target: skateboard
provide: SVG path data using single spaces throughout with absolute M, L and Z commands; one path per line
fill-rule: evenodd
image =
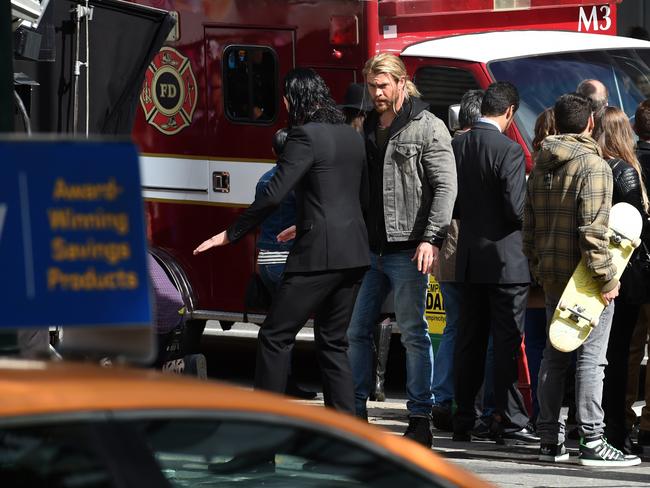
M 605 304 L 601 296 L 601 283 L 594 281 L 582 257 L 563 292 L 557 305 L 551 320 L 549 330 L 549 339 L 554 348 L 563 352 L 570 352 L 580 347 L 598 323 Z M 615 277 L 620 278 L 633 252 L 640 244 L 640 237 L 642 226 L 642 219 L 639 213 L 632 205 L 625 203 L 618 203 L 611 208 L 608 231 L 609 243 L 608 248 L 617 271 Z

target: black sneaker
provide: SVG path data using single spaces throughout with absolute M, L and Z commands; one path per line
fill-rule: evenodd
M 498 436 L 497 428 L 498 426 L 495 422 L 490 419 L 481 419 L 476 422 L 474 427 L 470 433 L 473 439 L 483 440 L 487 440 L 496 441 Z
M 610 445 L 604 437 L 589 440 L 581 439 L 579 447 L 580 455 L 578 460 L 579 464 L 586 466 L 621 466 L 619 467 L 634 466 L 640 464 L 641 460 L 638 456 L 632 455 L 626 455 L 617 449 Z M 598 442 L 589 448 L 587 444 L 593 442 Z
M 567 461 L 569 458 L 569 454 L 565 448 L 564 444 L 556 445 L 558 444 L 550 444 L 542 443 L 540 448 L 538 460 L 542 461 L 551 462 L 558 462 Z
M 526 444 L 536 444 L 540 443 L 540 438 L 535 431 L 533 426 L 529 423 L 524 427 L 516 431 L 504 431 L 501 435 L 496 441 L 503 441 L 503 443 Z
M 403 436 L 409 438 L 431 449 L 433 445 L 433 439 L 431 419 L 427 416 L 409 416 L 409 424 Z

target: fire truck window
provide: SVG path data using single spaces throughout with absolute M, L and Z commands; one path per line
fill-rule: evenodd
M 244 123 L 259 123 L 266 124 L 270 123 L 275 119 L 277 110 L 277 65 L 275 53 L 270 48 L 243 46 L 230 46 L 225 50 L 223 59 L 224 81 L 224 103 L 226 115 L 232 121 Z
M 442 120 L 446 122 L 448 117 L 448 106 L 455 104 L 459 104 L 462 96 L 468 90 L 480 88 L 473 75 L 469 72 L 461 69 L 448 67 L 423 67 L 417 71 L 414 77 L 414 81 L 418 89 L 422 95 L 422 100 L 430 104 L 429 110 Z

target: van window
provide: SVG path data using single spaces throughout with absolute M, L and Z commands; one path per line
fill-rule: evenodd
M 650 96 L 650 49 L 638 48 L 632 49 L 606 50 L 582 52 L 568 52 L 491 62 L 488 66 L 495 80 L 508 80 L 517 87 L 520 97 L 520 105 L 515 117 L 519 129 L 530 148 L 534 135 L 534 127 L 537 116 L 545 109 L 554 105 L 558 97 L 566 93 L 574 92 L 581 81 L 587 79 L 597 79 L 607 87 L 609 93 L 608 104 L 621 108 L 628 116 L 633 124 L 636 109 L 639 103 Z
M 464 93 L 469 90 L 480 88 L 473 75 L 469 72 L 460 68 L 431 66 L 420 68 L 416 73 L 414 77 L 414 82 L 422 95 L 421 99 L 430 104 L 429 110 L 446 123 L 448 118 L 448 106 L 455 104 L 459 104 Z
M 252 46 L 230 46 L 225 49 L 223 58 L 224 82 L 224 104 L 226 116 L 233 122 L 270 124 L 275 120 L 277 111 L 278 75 L 276 53 L 271 49 L 266 47 Z

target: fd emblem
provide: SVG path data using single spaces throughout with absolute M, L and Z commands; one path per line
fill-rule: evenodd
M 153 60 L 146 73 L 140 100 L 147 122 L 166 135 L 173 135 L 190 125 L 196 105 L 197 99 L 196 81 L 191 66 L 190 60 L 171 47 L 163 47 Z

